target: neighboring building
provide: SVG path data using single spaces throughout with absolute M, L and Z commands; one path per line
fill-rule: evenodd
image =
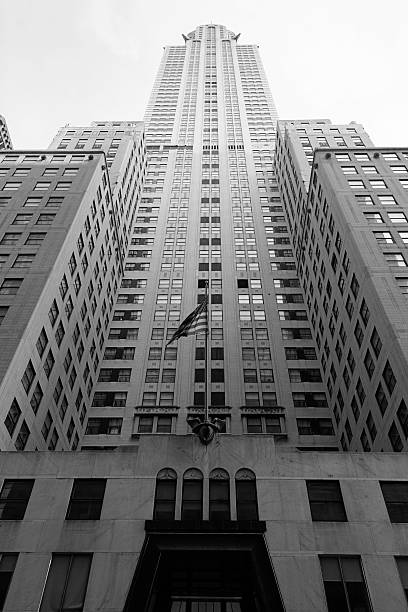
M 211 23 L 183 36 L 184 46 L 166 47 L 143 124 L 136 122 L 95 122 L 90 126 L 61 128 L 48 151 L 0 153 L 0 401 L 3 411 L 0 433 L 1 450 L 83 450 L 79 452 L 0 453 L 0 608 L 6 612 L 101 612 L 399 612 L 408 608 L 408 457 L 398 452 L 407 448 L 408 416 L 406 405 L 408 253 L 407 170 L 408 150 L 375 149 L 361 124 L 333 125 L 327 120 L 279 122 L 256 45 L 238 45 L 239 35 Z M 209 412 L 221 430 L 207 446 L 191 430 L 192 417 L 203 418 L 206 378 L 204 336 L 190 337 L 165 346 L 185 317 L 203 302 L 209 281 Z
M 5 118 L 1 115 L 0 116 L 0 150 L 4 149 L 8 150 L 12 150 L 13 148 L 11 139 Z
M 1 220 L 0 253 L 1 270 L 0 275 L 0 399 L 4 412 L 0 427 L 0 449 L 75 449 L 82 439 L 95 382 L 97 378 L 119 285 L 123 274 L 123 259 L 140 192 L 140 184 L 144 170 L 144 148 L 142 127 L 140 123 L 119 139 L 119 147 L 109 173 L 110 159 L 90 142 L 87 147 L 63 146 L 43 151 L 16 151 L 0 154 L 0 192 Z
M 276 154 L 277 175 L 296 248 L 298 266 L 330 404 L 337 426 L 338 437 L 344 450 L 406 450 L 408 446 L 408 384 L 406 376 L 408 365 L 407 327 L 408 313 L 408 149 L 373 148 L 359 125 L 332 126 L 328 122 L 280 122 Z

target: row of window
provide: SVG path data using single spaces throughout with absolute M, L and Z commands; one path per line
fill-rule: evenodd
M 305 480 L 312 520 L 319 522 L 332 521 L 341 522 L 348 521 L 339 480 Z M 106 485 L 106 479 L 92 478 L 94 479 L 75 479 L 73 484 L 65 520 L 100 520 Z M 6 479 L 3 484 L 0 494 L 0 520 L 23 520 L 34 484 L 34 479 Z M 227 470 L 216 468 L 209 475 L 208 511 L 210 520 L 231 520 L 231 481 Z M 159 520 L 173 520 L 178 516 L 177 504 L 177 474 L 172 468 L 166 468 L 157 473 L 153 518 Z M 204 482 L 202 472 L 194 467 L 184 472 L 181 493 L 181 520 L 201 520 L 203 516 Z M 237 471 L 234 482 L 236 516 L 238 520 L 258 520 L 257 488 L 255 474 L 250 470 L 245 468 Z M 391 523 L 408 523 L 408 482 L 400 481 L 380 481 L 380 486 Z
M 40 605 L 39 612 L 60 611 L 74 609 L 78 612 L 84 610 L 85 600 L 92 560 L 92 553 L 53 553 Z M 329 612 L 370 612 L 372 608 L 360 558 L 359 556 L 330 556 L 320 555 L 319 557 L 326 599 Z M 0 610 L 4 606 L 18 558 L 18 553 L 0 553 Z M 408 600 L 408 558 L 401 556 L 395 558 L 401 581 L 405 594 Z M 206 610 L 213 609 L 214 603 L 206 603 L 205 597 L 200 597 L 201 604 Z M 190 602 L 191 597 L 186 599 Z

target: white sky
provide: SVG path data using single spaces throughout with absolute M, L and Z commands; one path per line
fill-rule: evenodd
M 67 124 L 84 125 L 93 120 L 142 120 L 164 45 L 184 44 L 180 33 L 192 31 L 197 25 L 211 22 L 224 24 L 228 29 L 241 34 L 240 43 L 258 44 L 280 118 L 330 118 L 334 122 L 361 121 L 377 146 L 408 146 L 408 105 L 407 46 L 408 0 L 257 0 L 16 0 L 0 0 L 0 113 L 6 117 L 15 148 L 46 148 L 59 127 Z

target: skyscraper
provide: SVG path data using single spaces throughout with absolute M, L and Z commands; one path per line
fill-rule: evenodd
M 6 523 L 0 546 L 0 606 L 5 610 L 163 611 L 398 612 L 406 608 L 408 593 L 408 458 L 403 452 L 408 439 L 406 326 L 408 203 L 408 149 L 375 149 L 361 124 L 334 125 L 327 119 L 278 121 L 256 45 L 240 45 L 238 36 L 219 25 L 198 26 L 179 46 L 166 47 L 143 124 L 131 121 L 95 122 L 89 126 L 61 128 L 47 151 L 0 152 L 0 263 L 0 304 L 2 448 L 25 452 L 1 452 L 0 530 Z M 207 300 L 209 334 L 169 341 L 187 316 Z
M 288 228 L 273 167 L 277 115 L 256 45 L 238 45 L 238 36 L 218 25 L 196 27 L 179 47 L 166 47 L 145 116 L 148 165 L 142 198 L 125 264 L 125 273 L 109 337 L 83 445 L 87 447 L 137 443 L 137 435 L 152 432 L 188 434 L 187 418 L 203 412 L 205 384 L 204 338 L 181 340 L 166 349 L 166 343 L 182 320 L 204 297 L 206 279 L 209 283 L 210 369 L 209 398 L 211 416 L 224 420 L 224 433 L 270 433 L 279 445 L 337 447 L 313 341 L 307 323 L 298 330 L 300 340 L 292 337 L 293 319 L 307 319 Z M 117 395 L 126 399 L 126 406 L 118 406 Z M 301 427 L 296 418 L 304 418 Z

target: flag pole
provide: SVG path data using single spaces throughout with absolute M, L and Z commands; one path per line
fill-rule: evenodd
M 207 305 L 206 304 L 207 326 L 207 332 L 205 335 L 205 398 L 205 402 L 204 421 L 207 422 L 209 421 L 209 398 L 210 400 L 209 391 L 209 383 L 208 379 L 209 372 L 208 361 L 209 363 L 208 354 L 209 346 L 208 337 L 210 332 L 209 323 L 209 294 L 208 290 L 209 280 L 207 279 L 205 283 L 205 297 Z

